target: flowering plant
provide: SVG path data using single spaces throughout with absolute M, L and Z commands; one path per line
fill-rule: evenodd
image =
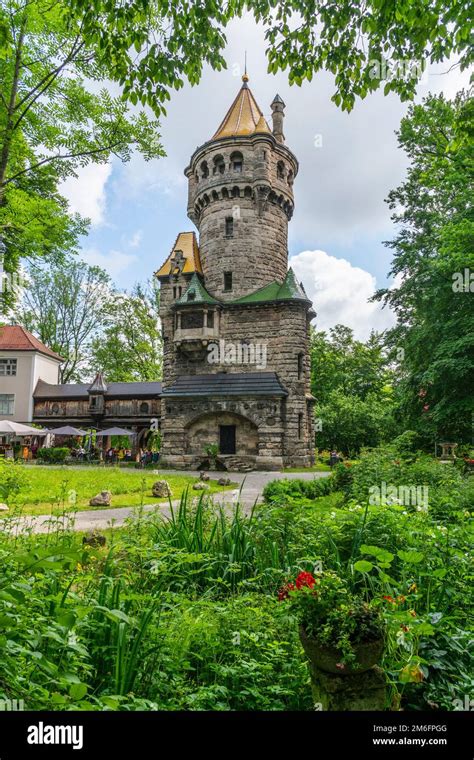
M 327 571 L 314 576 L 308 572 L 299 573 L 294 582 L 287 582 L 278 592 L 278 599 L 287 603 L 291 612 L 295 614 L 306 635 L 316 641 L 319 645 L 341 650 L 341 668 L 355 660 L 354 646 L 360 643 L 380 640 L 384 635 L 384 624 L 379 607 L 372 603 L 365 602 L 362 598 L 350 592 L 345 582 L 335 572 Z

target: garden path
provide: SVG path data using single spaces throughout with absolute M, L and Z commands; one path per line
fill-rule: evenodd
M 73 525 L 69 517 L 53 517 L 46 515 L 25 516 L 15 520 L 15 530 L 22 532 L 26 530 L 31 530 L 36 533 L 43 533 L 54 532 L 65 524 L 77 531 L 85 531 L 108 528 L 112 526 L 119 527 L 131 516 L 136 513 L 137 507 L 122 507 L 105 509 L 76 511 Z M 230 506 L 238 500 L 246 511 L 250 511 L 256 502 L 261 500 L 261 496 L 263 489 L 267 483 L 275 479 L 294 478 L 307 480 L 330 476 L 329 472 L 306 472 L 294 473 L 254 471 L 249 473 L 228 473 L 232 480 L 239 484 L 239 489 L 219 492 L 212 494 L 213 501 L 218 505 Z M 150 512 L 158 510 L 165 515 L 169 515 L 170 511 L 168 502 L 163 501 L 158 503 L 143 505 L 143 512 Z M 199 472 L 184 471 L 180 472 L 173 470 L 173 473 L 199 477 Z M 209 472 L 211 479 L 222 477 L 223 472 Z M 172 502 L 174 506 L 179 504 L 179 500 Z M 162 471 L 160 475 L 166 476 L 166 472 Z M 197 496 L 201 492 L 195 492 Z

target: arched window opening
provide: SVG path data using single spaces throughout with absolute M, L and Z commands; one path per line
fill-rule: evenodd
M 243 169 L 243 157 L 242 153 L 238 152 L 233 152 L 230 157 L 230 166 L 233 172 L 241 173 Z

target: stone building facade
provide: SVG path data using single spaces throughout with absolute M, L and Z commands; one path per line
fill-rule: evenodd
M 311 303 L 288 265 L 287 233 L 294 206 L 293 183 L 298 171 L 297 159 L 285 144 L 283 130 L 284 104 L 278 94 L 272 103 L 273 129 L 269 127 L 244 77 L 243 85 L 214 136 L 195 151 L 185 172 L 188 179 L 188 215 L 199 231 L 199 245 L 194 232 L 180 233 L 166 262 L 156 274 L 161 284 L 161 315 L 164 346 L 162 405 L 162 460 L 172 466 L 198 467 L 205 462 L 207 446 L 217 444 L 220 464 L 228 469 L 274 469 L 294 465 L 310 466 L 313 461 L 314 440 L 313 419 L 313 398 L 310 393 L 309 326 L 314 314 Z

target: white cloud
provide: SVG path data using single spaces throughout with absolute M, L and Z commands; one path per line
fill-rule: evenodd
M 376 289 L 375 277 L 365 270 L 351 265 L 347 260 L 334 257 L 321 250 L 308 251 L 302 252 L 291 258 L 290 263 L 298 279 L 302 281 L 307 294 L 313 302 L 317 317 L 315 323 L 318 330 L 326 330 L 340 323 L 352 328 L 357 339 L 366 340 L 372 330 L 381 331 L 390 327 L 396 322 L 393 312 L 387 308 L 382 309 L 381 304 L 369 302 Z
M 112 170 L 111 163 L 105 164 L 90 164 L 77 170 L 77 177 L 69 177 L 60 185 L 60 191 L 69 201 L 71 211 L 91 220 L 92 225 L 96 226 L 104 222 L 106 210 L 106 184 Z
M 142 240 L 143 235 L 142 230 L 138 230 L 133 233 L 133 234 L 130 239 L 129 238 L 128 244 L 130 248 L 137 248 L 140 244 Z
M 90 265 L 98 266 L 107 271 L 112 277 L 116 277 L 131 266 L 137 260 L 137 256 L 133 254 L 128 254 L 115 250 L 110 250 L 108 254 L 101 253 L 97 248 L 87 248 L 82 250 L 82 258 Z

